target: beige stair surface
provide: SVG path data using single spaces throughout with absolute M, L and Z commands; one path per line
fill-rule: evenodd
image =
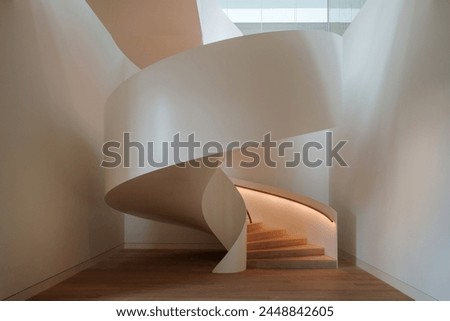
M 330 257 L 326 256 L 308 256 L 304 257 L 291 257 L 281 258 L 259 259 L 254 259 L 248 260 L 247 264 L 248 268 L 271 269 L 333 269 L 337 267 L 336 260 Z
M 306 245 L 307 243 L 307 239 L 305 238 L 291 237 L 282 237 L 284 238 L 279 238 L 273 239 L 263 240 L 252 242 L 248 242 L 247 245 L 247 250 L 253 250 L 272 249 L 276 248 L 293 246 L 300 245 Z
M 324 255 L 324 248 L 319 246 L 311 245 L 307 244 L 305 245 L 301 245 L 268 249 L 254 250 L 248 251 L 247 255 L 248 259 L 274 258 L 285 257 L 295 257 L 316 256 L 320 256 Z
M 261 222 L 251 224 L 247 225 L 247 267 L 261 269 L 332 269 L 337 268 L 337 261 L 333 258 L 324 255 L 325 251 L 323 247 L 315 245 L 308 244 L 305 237 L 294 235 L 290 235 L 285 229 L 277 229 L 268 227 Z
M 247 227 L 247 232 L 250 233 L 264 229 L 263 228 L 263 223 L 261 222 L 256 222 L 252 224 L 248 224 Z
M 287 231 L 282 229 L 270 230 L 261 229 L 261 230 L 253 232 L 247 234 L 247 241 L 250 242 L 258 241 L 263 240 L 277 238 L 283 237 L 288 235 Z

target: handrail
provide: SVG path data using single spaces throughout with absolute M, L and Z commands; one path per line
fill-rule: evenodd
M 246 210 L 246 212 L 250 222 L 250 224 L 253 224 L 253 222 L 250 214 L 248 210 Z

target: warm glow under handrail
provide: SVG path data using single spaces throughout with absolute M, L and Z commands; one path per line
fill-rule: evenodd
M 261 184 L 251 182 L 234 178 L 230 178 L 237 188 L 238 187 L 270 195 L 281 198 L 303 205 L 312 209 L 318 212 L 328 218 L 333 223 L 337 221 L 337 212 L 330 207 L 320 202 L 306 196 L 303 196 L 285 191 L 277 188 Z

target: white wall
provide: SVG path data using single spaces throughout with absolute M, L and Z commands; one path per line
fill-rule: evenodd
M 0 259 L 0 299 L 6 298 L 24 289 L 91 258 L 122 243 L 123 239 L 123 216 L 108 208 L 103 202 L 104 174 L 99 168 L 103 138 L 103 107 L 107 97 L 123 78 L 124 56 L 118 49 L 107 32 L 83 0 L 30 0 L 10 1 L 0 1 L 0 62 L 1 66 L 0 79 Z
M 329 168 L 323 164 L 317 168 L 307 167 L 303 162 L 292 168 L 286 168 L 285 162 L 294 160 L 294 153 L 303 153 L 302 149 L 304 145 L 310 142 L 315 142 L 325 146 L 325 140 L 326 134 L 324 130 L 319 132 L 311 133 L 282 140 L 278 142 L 280 144 L 284 142 L 292 142 L 294 147 L 286 150 L 286 155 L 282 158 L 274 148 L 271 154 L 271 159 L 278 165 L 274 168 L 270 167 L 262 163 L 258 166 L 254 168 L 243 168 L 238 165 L 241 160 L 248 162 L 250 160 L 242 155 L 239 150 L 234 151 L 232 157 L 234 166 L 231 168 L 224 168 L 224 170 L 229 176 L 238 178 L 253 182 L 280 188 L 297 194 L 310 197 L 326 204 L 329 202 Z M 324 160 L 325 156 L 324 150 L 320 151 L 312 148 L 309 155 L 309 160 L 313 162 L 319 159 Z M 264 159 L 264 154 L 263 150 L 257 150 L 260 159 Z
M 344 57 L 345 109 L 346 121 L 339 132 L 342 138 L 351 139 L 344 155 L 351 168 L 334 168 L 331 172 L 331 204 L 339 213 L 339 239 L 341 248 L 356 255 L 358 259 L 386 274 L 401 281 L 417 292 L 442 300 L 450 300 L 450 199 L 447 194 L 450 189 L 450 146 L 448 142 L 450 135 L 450 22 L 450 1 L 436 0 L 368 0 L 360 14 L 344 36 Z

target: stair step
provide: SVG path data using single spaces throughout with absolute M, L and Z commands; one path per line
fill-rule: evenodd
M 263 229 L 263 223 L 261 222 L 254 222 L 256 223 L 248 224 L 247 227 L 247 232 L 249 233 L 259 231 Z
M 283 229 L 272 229 L 270 230 L 263 230 L 250 233 L 247 234 L 247 240 L 248 242 L 252 242 L 270 239 L 278 238 L 283 237 L 287 235 L 287 231 Z
M 248 259 L 259 259 L 270 258 L 293 257 L 318 256 L 324 256 L 324 248 L 319 246 L 310 245 L 301 245 L 286 247 L 267 249 L 256 250 L 252 250 L 248 251 L 247 256 Z
M 247 250 L 256 250 L 271 249 L 278 248 L 295 246 L 300 245 L 306 245 L 307 243 L 307 239 L 305 238 L 291 237 L 282 237 L 284 238 L 280 238 L 267 240 L 248 242 L 247 245 Z
M 333 269 L 337 267 L 337 263 L 335 259 L 327 256 L 307 256 L 305 257 L 299 257 L 277 258 L 251 259 L 247 261 L 247 268 L 272 269 Z

